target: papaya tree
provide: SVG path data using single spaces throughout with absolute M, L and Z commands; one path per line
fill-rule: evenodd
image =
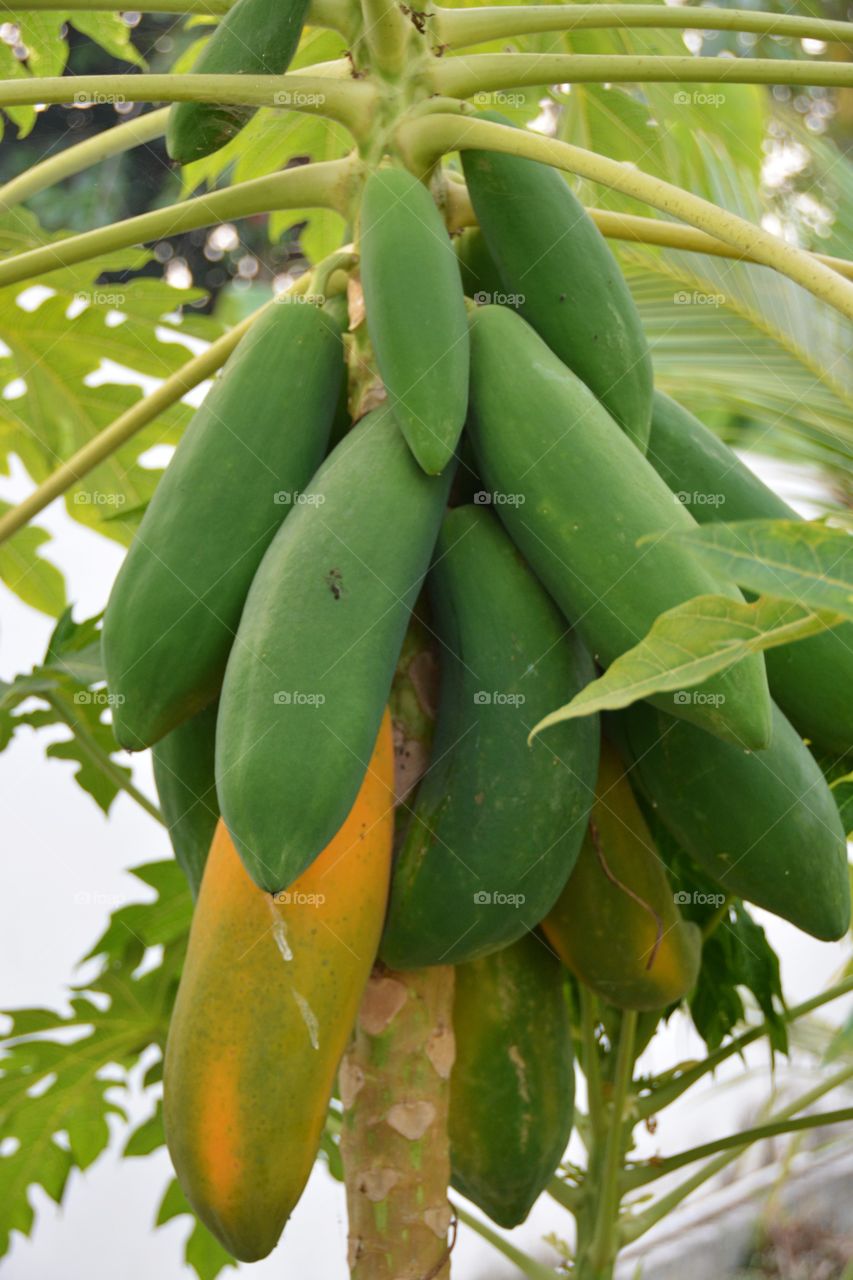
M 421 10 L 383 0 L 146 0 L 189 34 L 168 72 L 149 70 L 111 0 L 24 0 L 10 7 L 0 105 L 21 140 L 50 106 L 112 105 L 124 120 L 19 170 L 0 190 L 3 449 L 26 470 L 26 494 L 0 511 L 0 577 L 24 603 L 56 619 L 45 655 L 0 687 L 2 748 L 24 727 L 66 733 L 50 746 L 106 815 L 119 797 L 165 828 L 175 857 L 133 869 L 155 897 L 117 909 L 87 958 L 96 963 L 65 1014 L 33 1007 L 9 1012 L 2 1091 L 1 1239 L 32 1231 L 34 1187 L 61 1201 L 71 1170 L 90 1167 L 126 1115 L 115 1096 L 143 1060 L 150 1115 L 126 1136 L 128 1158 L 167 1146 L 175 1171 L 156 1218 L 193 1217 L 185 1258 L 203 1280 L 275 1249 L 319 1159 L 345 1187 L 352 1280 L 446 1279 L 460 1227 L 477 1232 L 524 1276 L 611 1280 L 624 1252 L 757 1141 L 851 1122 L 849 1034 L 835 1036 L 814 1086 L 768 1111 L 762 1123 L 679 1150 L 640 1154 L 639 1131 L 755 1041 L 787 1054 L 791 1029 L 853 988 L 851 975 L 791 1006 L 756 907 L 826 944 L 846 938 L 851 920 L 846 837 L 853 825 L 853 544 L 843 496 L 851 455 L 852 172 L 842 138 L 853 81 L 853 23 L 822 15 L 663 4 L 458 5 Z M 177 236 L 253 221 L 298 246 L 293 267 L 237 318 L 186 281 L 151 274 Z M 33 211 L 44 197 L 141 147 L 163 157 L 182 198 L 71 235 L 49 232 Z M 36 518 L 60 499 L 71 517 L 127 552 L 95 618 L 76 619 Z M 820 518 L 805 520 L 757 476 L 731 442 L 818 470 L 825 502 Z M 650 1074 L 640 1057 L 673 1016 L 690 1017 L 706 1055 Z M 507 1236 L 544 1197 L 554 1211 L 553 1264 L 528 1256 Z M 69 26 L 132 67 L 124 73 L 67 74 Z M 156 800 L 127 762 L 150 750 Z M 145 464 L 156 444 L 175 450 L 162 473 Z

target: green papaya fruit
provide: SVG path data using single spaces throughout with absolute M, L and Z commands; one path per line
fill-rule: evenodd
M 430 583 L 433 624 L 440 647 L 440 697 L 431 766 L 421 782 L 409 825 L 395 864 L 391 902 L 381 949 L 382 959 L 394 969 L 470 960 L 514 941 L 538 923 L 554 903 L 577 858 L 584 835 L 595 781 L 598 751 L 597 717 L 567 721 L 553 734 L 527 745 L 528 732 L 541 716 L 595 678 L 592 661 L 524 562 L 496 518 L 483 506 L 452 509 L 441 528 Z
M 741 599 L 737 588 L 712 576 L 686 551 L 655 536 L 693 524 L 692 518 L 581 380 L 563 366 L 533 329 L 509 308 L 478 308 L 472 319 L 472 411 L 469 430 L 484 481 L 513 540 L 569 620 L 574 621 L 596 660 L 605 666 L 644 637 L 659 613 L 698 595 L 719 592 Z M 710 731 L 752 748 L 765 746 L 770 733 L 770 705 L 763 662 L 758 654 L 745 659 L 684 696 L 680 692 L 658 695 L 659 704 Z
M 610 742 L 602 742 L 600 768 L 589 826 L 578 861 L 559 899 L 540 927 L 563 962 L 577 978 L 606 1001 L 621 1008 L 643 1011 L 661 1009 L 682 999 L 696 983 L 701 958 L 702 942 L 700 928 L 682 918 L 659 854 L 637 804 L 620 759 Z
M 820 940 L 842 938 L 850 924 L 850 895 L 845 836 L 834 799 L 815 761 L 795 729 L 775 705 L 772 744 L 764 751 L 749 752 L 710 736 L 643 703 L 637 703 L 609 719 L 631 768 L 630 775 L 676 840 L 722 888 L 776 914 Z
M 193 67 L 193 73 L 216 74 L 281 75 L 287 70 L 299 44 L 309 0 L 237 0 L 220 22 Z M 256 107 L 217 103 L 182 102 L 174 104 L 170 111 L 166 136 L 167 151 L 171 159 L 183 165 L 215 152 L 236 136 L 254 114 Z
M 219 809 L 215 785 L 215 736 L 218 702 L 214 702 L 165 736 L 152 749 L 153 772 L 161 810 L 177 860 L 188 879 L 194 898 L 198 895 L 204 868 L 219 816 Z
M 519 298 L 520 312 L 560 359 L 588 386 L 641 451 L 645 450 L 650 425 L 653 382 L 651 359 L 640 317 L 624 278 L 607 243 L 559 172 L 538 162 L 490 151 L 464 150 L 462 160 L 470 197 L 489 252 L 499 271 L 505 290 Z M 486 118 L 505 124 L 511 123 L 494 113 L 483 113 Z
M 264 312 L 240 343 L 191 422 L 148 507 L 112 590 L 104 619 L 103 644 L 108 681 L 115 700 L 113 723 L 118 742 L 130 751 L 148 747 L 216 698 L 248 589 L 267 546 L 323 458 L 344 370 L 340 330 L 323 312 L 310 304 L 282 303 Z
M 330 841 L 354 803 L 377 733 L 411 610 L 430 562 L 452 475 L 428 478 L 415 463 L 389 409 L 383 406 L 365 417 L 329 455 L 267 551 L 252 583 L 224 680 L 217 732 L 217 789 L 224 819 L 253 880 L 269 892 L 286 888 Z
M 662 393 L 655 392 L 648 459 L 698 523 L 742 521 L 757 518 L 791 520 L 800 516 L 772 491 L 718 437 L 678 403 Z M 843 754 L 853 751 L 853 623 L 849 623 L 801 641 L 768 650 L 765 655 L 769 685 L 774 698 L 801 733 L 827 752 Z
M 534 935 L 528 935 L 511 946 L 456 968 L 454 1007 L 456 1054 L 450 1085 L 449 1131 L 451 1148 L 452 1185 L 502 1227 L 510 1228 L 522 1223 L 556 1171 L 568 1145 L 573 1122 L 574 1074 L 571 1028 L 563 975 L 559 962 Z
M 458 261 L 444 223 L 427 188 L 405 169 L 381 169 L 371 174 L 365 186 L 361 211 L 361 275 L 369 335 L 393 413 L 417 461 L 428 474 L 442 473 L 454 454 L 467 411 L 469 351 L 468 325 Z
M 496 265 L 490 255 L 481 230 L 477 227 L 471 227 L 462 232 L 455 243 L 464 293 L 481 305 L 499 303 L 505 294 L 504 286 Z

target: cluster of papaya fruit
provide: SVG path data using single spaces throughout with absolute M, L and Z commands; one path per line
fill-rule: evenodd
M 850 923 L 845 838 L 833 797 L 803 737 L 838 755 L 853 743 L 853 626 L 745 659 L 682 698 L 669 693 L 610 717 L 565 721 L 527 743 L 530 728 L 643 637 L 660 612 L 708 591 L 739 596 L 663 535 L 694 522 L 673 491 L 722 494 L 723 502 L 693 507 L 698 519 L 794 516 L 707 428 L 654 388 L 651 360 L 636 307 L 612 254 L 561 176 L 533 161 L 470 150 L 462 164 L 478 225 L 453 244 L 429 189 L 403 168 L 384 164 L 365 179 L 352 296 L 359 295 L 385 397 L 350 428 L 346 407 L 348 316 L 344 298 L 281 299 L 256 320 L 195 415 L 146 512 L 110 597 L 102 634 L 118 741 L 130 751 L 151 747 L 162 809 L 197 903 L 164 1066 L 167 1139 L 183 1187 L 202 1219 L 238 1258 L 268 1254 L 302 1192 L 320 1143 L 337 1071 L 371 967 L 457 966 L 450 1128 L 454 1185 L 503 1226 L 522 1221 L 563 1155 L 572 1125 L 573 1069 L 566 971 L 612 1006 L 655 1012 L 676 1003 L 695 986 L 702 944 L 697 926 L 684 919 L 640 807 L 644 803 L 722 890 L 768 909 L 822 940 L 840 937 Z M 430 760 L 414 794 L 395 795 L 395 763 L 407 750 L 387 710 L 399 658 L 415 612 L 438 654 L 441 679 Z M 241 123 L 193 103 L 175 119 L 185 160 L 219 144 Z

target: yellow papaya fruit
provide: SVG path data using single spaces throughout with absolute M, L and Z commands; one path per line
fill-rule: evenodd
M 390 716 L 386 710 L 369 768 L 352 810 L 336 836 L 305 873 L 286 891 L 272 896 L 257 887 L 246 872 L 224 824 L 220 820 L 211 847 L 192 924 L 187 955 L 169 1031 L 164 1072 L 164 1115 L 168 1147 L 182 1188 L 200 1218 L 229 1251 L 244 1262 L 261 1259 L 274 1248 L 310 1174 L 320 1142 L 335 1077 L 378 947 L 389 887 L 393 832 L 393 746 Z
M 577 864 L 554 908 L 540 926 L 562 961 L 580 981 L 611 1004 L 627 1009 L 658 1010 L 682 998 L 696 982 L 701 956 L 701 933 L 696 925 L 682 918 L 662 861 L 630 787 L 619 756 L 610 744 L 602 742 L 598 781 L 589 826 Z

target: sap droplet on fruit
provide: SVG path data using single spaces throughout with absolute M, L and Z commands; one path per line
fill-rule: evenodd
M 294 958 L 288 942 L 286 924 L 279 911 L 274 898 L 270 897 L 268 901 L 272 918 L 272 932 L 277 947 L 283 959 L 288 962 Z
M 312 1046 L 316 1051 L 319 1047 L 319 1024 L 316 1016 L 307 1000 L 297 991 L 293 989 L 293 995 L 309 1034 L 309 1038 Z

